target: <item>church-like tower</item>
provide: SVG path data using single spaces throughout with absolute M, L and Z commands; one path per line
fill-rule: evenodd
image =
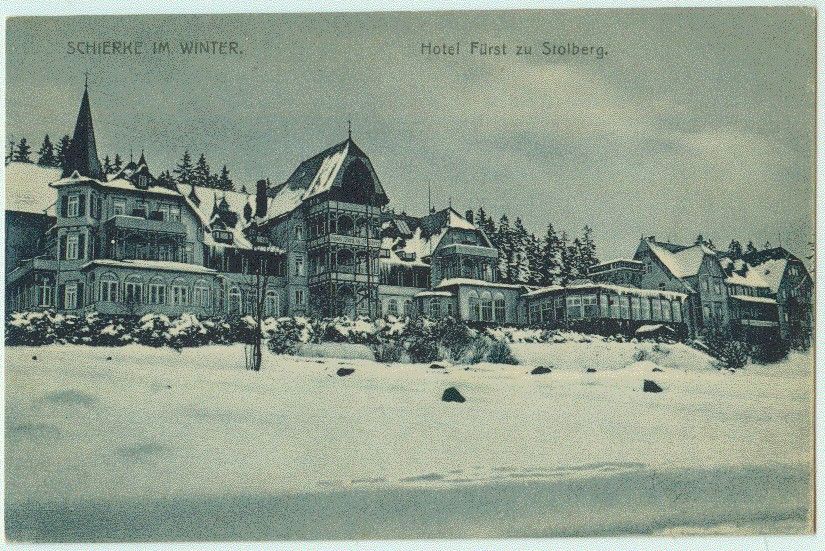
M 105 182 L 106 177 L 101 166 L 97 152 L 92 117 L 88 92 L 88 82 L 86 82 L 82 99 L 72 139 L 66 155 L 66 162 L 62 174 L 63 178 L 70 176 L 75 172 L 82 176 Z

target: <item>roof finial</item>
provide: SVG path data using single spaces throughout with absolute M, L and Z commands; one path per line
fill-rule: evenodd
M 87 90 L 88 88 L 88 79 L 89 73 L 87 70 L 84 74 L 85 76 L 84 89 Z
M 348 120 L 348 139 L 351 140 L 351 120 Z
M 130 163 L 133 162 L 133 152 L 131 146 L 130 149 Z

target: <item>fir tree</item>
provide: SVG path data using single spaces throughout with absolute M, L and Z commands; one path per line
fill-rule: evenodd
M 488 216 L 484 209 L 480 206 L 477 211 L 476 218 L 476 226 L 480 228 L 491 240 L 496 232 L 495 222 L 491 216 Z
M 158 185 L 165 188 L 174 189 L 174 185 L 175 183 L 173 178 L 168 170 L 161 172 L 159 176 L 157 181 Z
M 557 285 L 561 283 L 561 272 L 563 256 L 563 250 L 562 243 L 555 231 L 552 224 L 548 224 L 547 231 L 544 240 L 539 263 L 539 279 L 538 283 L 545 286 L 553 285 Z
M 193 177 L 193 168 L 190 155 L 188 151 L 185 151 L 181 161 L 177 165 L 173 172 L 175 173 L 177 182 L 183 184 L 194 184 Z
M 205 187 L 214 187 L 209 166 L 205 158 L 205 154 L 201 153 L 195 166 L 192 172 L 192 183 L 195 185 Z
M 112 171 L 113 173 L 117 173 L 121 171 L 123 167 L 122 159 L 121 159 L 120 155 L 116 153 L 113 162 L 112 167 Z
M 765 242 L 764 249 L 767 250 L 771 248 L 771 244 L 769 240 Z
M 749 241 L 746 247 L 745 252 L 747 254 L 749 254 L 757 252 L 757 250 L 752 241 Z
M 584 277 L 588 274 L 591 267 L 599 263 L 596 253 L 596 246 L 594 241 L 592 228 L 585 224 L 583 231 L 583 235 L 578 247 L 578 268 L 580 276 Z
M 735 260 L 741 258 L 743 253 L 742 246 L 740 242 L 736 240 L 732 240 L 729 245 L 727 252 L 727 256 Z
M 530 234 L 529 236 L 527 253 L 530 270 L 530 276 L 527 283 L 534 285 L 540 285 L 542 280 L 541 271 L 541 262 L 543 243 L 541 239 L 537 238 L 534 234 Z
M 509 271 L 511 281 L 515 283 L 526 283 L 530 281 L 531 277 L 528 252 L 529 246 L 529 236 L 521 220 L 518 216 L 515 220 L 511 235 L 512 251 L 512 255 L 509 261 L 510 266 Z
M 558 283 L 562 285 L 565 285 L 574 278 L 573 264 L 575 260 L 575 251 L 574 247 L 570 246 L 568 236 L 566 232 L 562 232 L 559 242 L 559 248 L 561 261 L 559 270 Z
M 107 154 L 104 158 L 103 168 L 104 174 L 112 174 L 113 169 L 111 164 L 111 160 Z
M 568 250 L 569 276 L 570 280 L 578 279 L 587 276 L 583 269 L 581 254 L 582 250 L 582 242 L 577 236 L 567 248 Z
M 47 134 L 38 152 L 38 159 L 37 164 L 43 166 L 52 167 L 56 166 L 57 162 L 54 151 L 54 147 Z
M 499 280 L 505 283 L 510 283 L 512 279 L 511 267 L 513 259 L 513 250 L 512 235 L 509 226 L 509 221 L 506 215 L 502 215 L 499 222 L 499 226 L 495 234 L 495 239 L 494 246 L 498 249 L 499 255 L 498 265 L 499 275 Z
M 31 154 L 31 146 L 27 142 L 26 138 L 22 137 L 17 145 L 17 150 L 15 151 L 13 160 L 18 162 L 22 162 L 31 163 L 32 161 L 30 156 Z
M 218 189 L 233 191 L 235 188 L 234 183 L 229 176 L 228 166 L 224 165 L 221 170 L 220 174 L 217 181 L 217 185 Z
M 55 151 L 56 161 L 58 168 L 65 168 L 66 164 L 66 156 L 68 152 L 70 145 L 70 139 L 68 135 L 64 135 L 60 140 L 57 145 Z
M 13 158 L 15 149 L 16 147 L 16 143 L 13 139 L 9 142 L 10 144 L 10 148 L 8 153 L 5 158 L 5 163 L 7 164 L 11 162 Z

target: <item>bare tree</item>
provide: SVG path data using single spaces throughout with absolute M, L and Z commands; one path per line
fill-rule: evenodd
M 266 214 L 266 200 L 267 180 L 261 180 L 257 182 L 255 215 L 251 220 L 245 231 L 252 247 L 249 257 L 249 271 L 250 275 L 248 287 L 253 296 L 251 314 L 254 321 L 254 335 L 252 344 L 247 347 L 246 361 L 247 369 L 254 371 L 261 371 L 263 340 L 262 328 L 266 307 L 266 299 L 271 269 L 268 262 L 269 258 L 268 250 L 269 240 L 262 232 L 259 223 Z

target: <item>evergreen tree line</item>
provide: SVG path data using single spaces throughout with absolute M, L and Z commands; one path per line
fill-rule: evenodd
M 194 165 L 189 151 L 185 151 L 183 157 L 174 170 L 174 177 L 169 170 L 161 172 L 158 176 L 158 183 L 167 187 L 172 187 L 174 183 L 180 183 L 225 190 L 234 191 L 235 187 L 226 165 L 217 173 L 212 173 L 204 153 L 202 152 Z M 37 154 L 36 164 L 47 167 L 64 168 L 65 162 L 65 156 L 71 141 L 69 135 L 64 135 L 55 146 L 47 134 Z M 17 142 L 11 140 L 9 153 L 5 157 L 6 162 L 21 162 L 32 163 L 32 147 L 24 136 Z M 103 161 L 103 170 L 106 175 L 116 174 L 122 170 L 124 164 L 120 155 L 116 153 L 113 159 L 106 155 Z
M 519 217 L 512 224 L 506 214 L 502 215 L 497 225 L 493 217 L 488 215 L 483 208 L 479 207 L 474 217 L 475 224 L 484 231 L 499 252 L 498 267 L 499 281 L 507 283 L 515 283 L 546 286 L 551 285 L 564 285 L 575 279 L 587 277 L 588 269 L 599 262 L 596 253 L 593 230 L 585 224 L 581 236 L 570 237 L 565 231 L 558 233 L 552 223 L 548 223 L 545 234 L 541 237 L 527 231 Z
M 56 145 L 52 143 L 47 133 L 37 154 L 37 158 L 36 163 L 41 166 L 50 167 L 63 168 L 65 162 L 65 156 L 68 150 L 70 143 L 70 139 L 68 135 L 64 135 Z M 19 162 L 33 163 L 32 154 L 32 147 L 24 136 L 17 142 L 11 140 L 9 152 L 5 158 L 7 163 L 12 161 Z
M 758 249 L 751 240 L 743 247 L 740 241 L 735 239 L 731 241 L 726 250 L 719 251 L 716 247 L 711 239 L 706 239 L 700 234 L 696 240 L 696 244 L 703 244 L 713 251 L 735 260 L 740 258 L 744 255 L 756 252 Z M 770 241 L 766 241 L 764 245 L 763 249 L 767 250 L 772 248 Z

